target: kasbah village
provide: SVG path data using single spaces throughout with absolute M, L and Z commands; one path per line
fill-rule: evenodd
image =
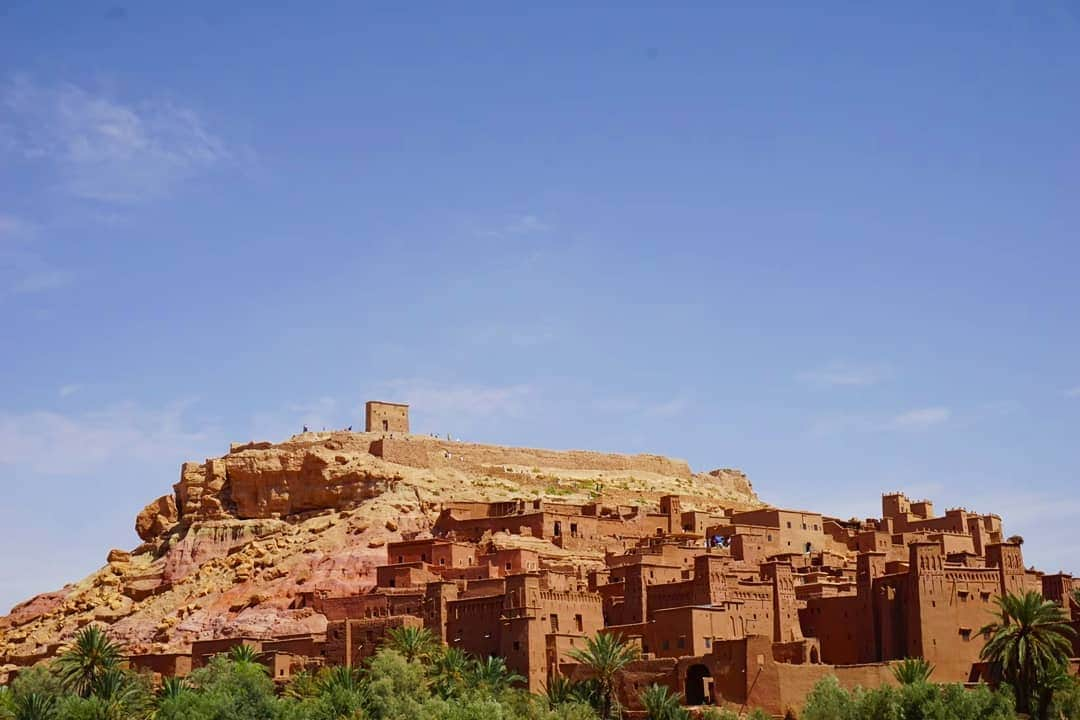
M 880 518 L 840 519 L 819 511 L 769 506 L 759 500 L 746 476 L 734 469 L 695 474 L 684 462 L 657 456 L 499 447 L 410 432 L 408 405 L 368 401 L 364 431 L 303 432 L 282 443 L 235 443 L 226 456 L 184 465 L 174 491 L 150 503 L 135 522 L 143 544 L 132 551 L 112 550 L 106 566 L 86 579 L 20 604 L 0 620 L 0 683 L 58 654 L 80 629 L 95 624 L 127 649 L 127 666 L 163 677 L 184 676 L 238 645 L 250 646 L 282 686 L 301 671 L 330 666 L 360 667 L 395 628 L 426 628 L 443 643 L 477 657 L 500 656 L 528 690 L 541 694 L 555 678 L 585 679 L 590 671 L 574 659 L 575 651 L 602 632 L 616 634 L 637 649 L 639 658 L 619 671 L 614 688 L 628 717 L 643 717 L 639 689 L 656 683 L 679 693 L 686 706 L 755 707 L 778 717 L 798 711 L 814 683 L 831 674 L 845 689 L 896 684 L 892 668 L 903 658 L 923 658 L 933 665 L 937 682 L 995 682 L 995 669 L 979 659 L 985 640 L 979 633 L 999 596 L 1033 590 L 1062 607 L 1074 628 L 1080 627 L 1076 578 L 1025 567 L 1021 538 L 1007 535 L 1001 516 L 958 508 L 937 511 L 931 501 L 889 491 L 881 496 Z M 1080 655 L 1080 641 L 1073 636 L 1072 658 Z

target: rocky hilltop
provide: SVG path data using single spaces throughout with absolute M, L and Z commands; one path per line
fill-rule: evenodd
M 381 433 L 328 432 L 299 434 L 284 442 L 236 444 L 222 457 L 184 464 L 172 492 L 149 503 L 136 519 L 136 530 L 143 543 L 132 551 L 111 550 L 105 566 L 85 579 L 23 602 L 0 620 L 0 666 L 25 665 L 52 655 L 84 625 L 101 622 L 134 653 L 179 651 L 195 639 L 217 636 L 274 636 L 325 631 L 326 619 L 298 601 L 306 594 L 324 592 L 333 596 L 356 594 L 374 586 L 374 567 L 385 561 L 385 543 L 424 535 L 430 528 L 444 502 L 542 498 L 582 503 L 601 494 L 605 504 L 656 506 L 662 494 L 682 495 L 684 509 L 749 508 L 760 504 L 746 475 L 734 469 L 695 474 L 685 462 L 654 455 L 621 455 L 579 451 L 556 451 L 460 443 L 428 436 Z M 576 556 L 551 546 L 565 563 L 591 564 L 603 558 Z M 515 537 L 494 535 L 489 543 L 512 545 Z

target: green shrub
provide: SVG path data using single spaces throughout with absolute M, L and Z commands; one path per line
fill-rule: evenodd
M 385 649 L 377 652 L 371 659 L 367 673 L 367 692 L 368 696 L 367 709 L 370 716 L 376 720 L 395 720 L 421 717 L 420 708 L 429 697 L 424 667 L 418 662 L 409 663 L 400 653 Z
M 855 705 L 852 696 L 842 688 L 835 676 L 827 676 L 816 684 L 808 694 L 800 720 L 854 720 L 853 710 Z
M 193 671 L 188 680 L 193 691 L 161 700 L 156 717 L 160 720 L 275 720 L 280 710 L 273 685 L 264 666 L 248 662 L 233 662 L 223 655 L 212 659 L 206 667 Z
M 1017 716 L 1011 699 L 1007 693 L 991 691 L 987 686 L 980 686 L 969 690 L 958 684 L 937 684 L 919 681 L 897 687 L 882 687 L 870 690 L 859 689 L 852 693 L 841 688 L 836 678 L 831 676 L 818 682 L 809 694 L 800 720 L 1015 720 Z
M 726 708 L 714 708 L 710 707 L 703 710 L 701 714 L 701 720 L 741 720 L 739 713 L 733 710 Z

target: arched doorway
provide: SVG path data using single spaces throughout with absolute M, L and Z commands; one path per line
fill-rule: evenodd
M 706 666 L 701 664 L 696 664 L 688 667 L 685 686 L 686 705 L 704 705 L 713 703 L 712 692 L 712 681 L 711 674 Z
M 819 655 L 818 650 L 816 646 L 810 648 L 810 664 L 819 664 Z

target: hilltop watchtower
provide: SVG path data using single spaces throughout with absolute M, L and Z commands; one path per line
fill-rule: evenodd
M 409 408 L 407 404 L 378 401 L 368 401 L 365 405 L 365 432 L 392 432 L 409 433 Z

